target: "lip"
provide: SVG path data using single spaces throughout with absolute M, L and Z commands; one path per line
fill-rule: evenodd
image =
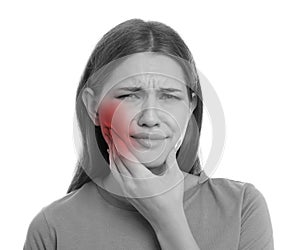
M 140 139 L 155 140 L 162 140 L 167 138 L 167 136 L 164 136 L 160 134 L 154 133 L 138 133 L 130 136 L 136 139 Z
M 167 138 L 162 139 L 158 139 L 154 140 L 150 139 L 136 138 L 132 137 L 134 141 L 135 142 L 139 144 L 138 145 L 142 146 L 149 149 L 155 147 L 161 146 L 163 141 Z M 136 145 L 135 143 L 133 144 Z

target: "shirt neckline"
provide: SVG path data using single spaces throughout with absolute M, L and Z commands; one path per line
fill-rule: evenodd
M 98 186 L 95 182 L 94 184 L 96 187 L 98 193 L 108 204 L 112 206 L 120 209 L 129 211 L 138 213 L 138 210 L 132 205 L 124 203 L 117 198 L 115 197 L 121 197 L 106 190 L 99 185 Z
M 138 211 L 134 206 L 130 204 L 124 203 L 117 198 L 118 197 L 122 197 L 108 191 L 93 181 L 94 186 L 95 185 L 97 192 L 109 205 L 119 209 L 132 212 L 139 213 Z M 205 182 L 205 181 L 209 179 L 209 178 L 204 171 L 205 170 L 201 170 L 200 173 L 200 175 L 198 177 L 198 182 L 196 183 L 201 184 Z

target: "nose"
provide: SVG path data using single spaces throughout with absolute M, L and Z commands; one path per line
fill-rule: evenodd
M 160 121 L 159 117 L 157 113 L 158 111 L 155 105 L 156 101 L 155 98 L 148 96 L 148 97 L 143 104 L 141 114 L 138 121 L 138 125 L 141 126 L 148 127 L 152 127 L 156 126 L 159 127 L 160 125 Z

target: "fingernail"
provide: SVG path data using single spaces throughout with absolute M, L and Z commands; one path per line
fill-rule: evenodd
M 175 146 L 175 148 L 177 151 L 180 146 L 182 140 L 181 136 L 180 138 L 177 142 Z

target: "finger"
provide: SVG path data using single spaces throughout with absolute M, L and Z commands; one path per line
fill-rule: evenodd
M 110 162 L 111 170 L 120 174 L 121 172 L 119 168 L 118 164 L 116 164 L 116 151 L 114 143 L 112 138 L 111 131 L 111 130 L 107 128 L 105 131 L 106 131 L 105 135 L 109 140 L 108 139 L 109 145 L 109 158 Z
M 119 158 L 122 162 L 127 168 L 130 172 L 133 177 L 136 178 L 144 178 L 153 177 L 156 175 L 153 175 L 151 171 L 147 169 L 147 168 L 144 164 L 140 163 L 135 157 L 136 161 L 135 162 L 127 159 L 127 158 L 121 155 L 119 155 Z
M 122 163 L 119 158 L 119 155 L 112 138 L 112 134 L 111 134 L 113 130 L 111 129 L 109 129 L 108 134 L 109 134 L 110 142 L 110 152 L 111 152 L 110 156 L 112 156 L 112 159 L 115 166 L 115 169 L 121 174 L 120 177 L 123 177 L 124 175 L 128 176 L 132 176 L 131 175 L 128 169 Z M 114 137 L 115 141 L 119 141 L 118 138 L 120 137 Z M 116 134 L 115 132 L 114 134 Z
M 177 151 L 181 145 L 182 141 L 182 137 L 181 136 L 175 145 L 175 150 Z
M 175 172 L 179 170 L 180 172 L 180 169 L 177 162 L 176 155 L 177 150 L 174 146 L 174 148 L 172 148 L 168 155 L 166 159 L 166 168 L 168 172 L 171 171 L 171 172 Z
M 110 169 L 113 176 L 121 186 L 122 180 L 122 178 L 120 173 L 117 167 L 113 158 L 112 152 L 112 148 L 113 148 L 110 144 L 109 162 L 110 160 Z
M 112 156 L 118 170 L 121 175 L 125 176 L 132 177 L 131 173 L 130 172 L 120 159 L 120 155 L 118 154 L 117 150 L 114 145 L 113 143 L 112 145 Z
M 130 151 L 127 146 L 127 145 L 119 135 L 112 129 L 111 132 L 115 135 L 114 138 L 118 141 L 118 145 L 126 152 L 126 156 L 124 156 L 120 154 L 118 154 L 118 158 L 120 159 L 123 164 L 119 164 L 122 165 L 129 171 L 130 175 L 131 176 L 135 178 L 145 178 L 150 176 L 154 176 L 151 171 L 150 171 L 141 163 L 139 161 Z
M 128 196 L 128 186 L 129 186 L 131 182 L 129 181 L 133 178 L 131 177 L 133 176 L 129 177 L 127 172 L 127 175 L 126 175 L 118 170 L 122 168 L 118 167 L 120 164 L 120 160 L 118 157 L 116 158 L 112 155 L 116 153 L 116 149 L 112 143 L 112 152 L 110 156 L 111 161 L 112 161 L 114 166 L 117 170 L 113 171 L 112 170 L 113 176 L 117 181 L 120 186 L 120 187 L 123 192 L 123 196 L 127 198 Z M 124 171 L 124 168 L 123 169 Z
M 120 154 L 122 154 L 126 157 L 130 159 L 132 159 L 132 161 L 136 161 L 137 160 L 130 150 L 127 145 L 128 143 L 129 142 L 125 142 L 121 136 L 112 128 L 110 131 L 111 135 L 112 135 L 112 139 L 115 141 L 115 145 L 117 145 L 120 152 Z
M 112 141 L 112 137 L 110 133 L 110 129 L 108 127 L 104 127 L 102 133 L 105 140 L 109 147 Z

